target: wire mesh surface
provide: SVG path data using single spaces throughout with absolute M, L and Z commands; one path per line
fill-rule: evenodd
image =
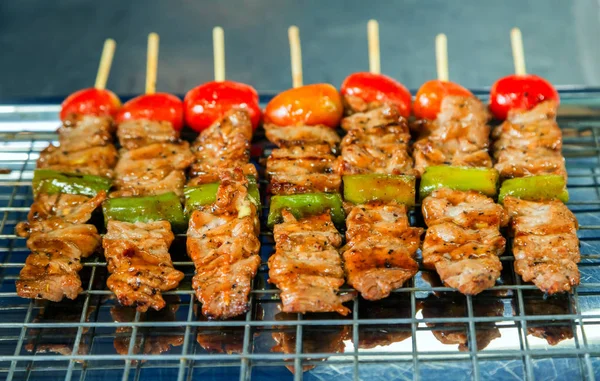
M 564 134 L 564 149 L 569 177 L 570 207 L 580 222 L 581 255 L 581 285 L 570 295 L 546 297 L 531 284 L 523 284 L 514 273 L 510 242 L 502 259 L 504 270 L 497 286 L 475 297 L 465 296 L 442 286 L 435 273 L 422 269 L 412 281 L 381 302 L 368 302 L 356 297 L 349 305 L 353 312 L 346 318 L 336 314 L 281 314 L 278 291 L 267 282 L 267 260 L 273 250 L 273 235 L 263 226 L 261 237 L 263 263 L 253 285 L 248 314 L 231 321 L 206 321 L 202 317 L 190 286 L 194 268 L 185 251 L 185 235 L 178 235 L 171 248 L 174 265 L 187 275 L 176 290 L 164 293 L 168 305 L 160 312 L 137 313 L 134 309 L 119 306 L 106 286 L 106 261 L 99 255 L 88 258 L 81 273 L 84 291 L 78 299 L 55 303 L 18 298 L 14 284 L 29 252 L 25 240 L 14 236 L 15 223 L 25 220 L 32 200 L 30 180 L 40 151 L 55 139 L 58 106 L 0 106 L 0 374 L 10 380 L 64 379 L 69 380 L 238 379 L 242 380 L 321 379 L 487 379 L 504 380 L 595 379 L 600 370 L 600 91 L 573 91 L 563 94 L 559 120 Z M 251 150 L 257 164 L 269 153 L 269 147 L 260 135 Z M 413 224 L 424 226 L 419 209 L 411 217 Z

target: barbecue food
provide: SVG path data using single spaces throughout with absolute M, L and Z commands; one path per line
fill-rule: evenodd
M 435 191 L 423 201 L 422 208 L 424 218 L 428 228 L 422 249 L 424 267 L 435 268 L 444 283 L 450 287 L 458 289 L 462 294 L 473 295 L 493 286 L 500 275 L 502 266 L 498 256 L 504 252 L 506 240 L 500 235 L 499 228 L 509 223 L 505 210 L 490 198 L 474 191 L 464 192 L 444 188 Z
M 511 219 L 511 230 L 514 235 L 513 250 L 515 261 L 514 267 L 517 274 L 521 275 L 524 281 L 533 283 L 542 291 L 549 294 L 571 291 L 573 287 L 579 284 L 580 276 L 577 264 L 580 260 L 579 243 L 576 232 L 578 225 L 575 215 L 561 202 L 556 200 L 550 201 L 527 201 L 508 196 L 504 200 L 504 204 Z
M 252 127 L 248 114 L 242 110 L 231 110 L 223 119 L 216 122 L 207 129 L 203 130 L 191 147 L 195 157 L 195 161 L 190 170 L 191 179 L 188 185 L 196 185 L 219 181 L 219 174 L 225 170 L 231 170 L 237 167 L 241 168 L 246 175 L 257 175 L 255 166 L 249 163 L 250 157 L 250 141 L 252 137 Z
M 176 288 L 185 275 L 181 272 L 174 269 L 168 249 L 174 238 L 169 221 L 159 221 L 147 223 L 138 222 L 132 223 L 110 220 L 107 226 L 107 231 L 102 243 L 107 261 L 107 267 L 110 274 L 107 280 L 107 286 L 117 297 L 120 303 L 125 306 L 135 305 L 140 312 L 144 312 L 151 308 L 158 310 L 163 308 L 167 304 L 162 297 L 161 292 Z
M 161 121 L 151 121 L 142 119 L 138 120 L 127 121 L 120 124 L 117 132 L 117 136 L 122 147 L 127 150 L 132 150 L 157 143 L 179 143 L 179 132 L 175 130 L 169 122 Z
M 377 300 L 387 297 L 391 291 L 402 286 L 405 281 L 412 278 L 418 270 L 418 265 L 414 257 L 416 251 L 419 247 L 420 239 L 423 229 L 410 227 L 408 219 L 406 206 L 394 203 L 385 203 L 374 201 L 366 204 L 353 206 L 346 219 L 347 230 L 346 235 L 347 243 L 343 255 L 348 284 L 354 287 L 366 300 Z
M 357 113 L 342 120 L 342 127 L 348 132 L 340 143 L 341 153 L 338 164 L 337 172 L 343 175 L 367 173 L 406 174 L 413 174 L 413 162 L 409 154 L 408 145 L 411 138 L 406 120 L 400 116 L 396 108 L 389 106 L 382 107 L 363 113 Z
M 331 147 L 335 146 L 340 142 L 340 138 L 334 129 L 324 126 L 307 126 L 303 125 L 290 128 L 282 128 L 282 127 L 266 123 L 264 127 L 267 139 L 273 143 L 278 147 L 282 148 L 306 145 L 327 145 Z
M 350 310 L 341 304 L 353 298 L 351 294 L 338 296 L 338 290 L 344 283 L 344 276 L 341 257 L 338 250 L 341 244 L 342 238 L 334 226 L 329 213 L 308 217 L 298 220 L 287 210 L 282 210 L 284 223 L 275 225 L 274 232 L 276 251 L 269 259 L 269 282 L 275 284 L 281 291 L 281 298 L 283 305 L 282 312 L 324 312 L 335 311 L 343 315 L 349 314 Z
M 456 166 L 479 167 L 492 167 L 492 161 L 487 151 L 490 129 L 487 123 L 489 116 L 483 104 L 476 97 L 446 96 L 441 102 L 441 110 L 437 115 L 437 120 L 430 122 L 426 122 L 421 125 L 421 137 L 415 142 L 413 154 L 415 162 L 415 170 L 422 175 L 427 166 L 446 164 Z
M 557 103 L 553 101 L 542 102 L 530 111 L 510 111 L 506 121 L 494 129 L 492 137 L 495 141 L 492 146 L 494 158 L 496 162 L 494 166 L 500 173 L 503 178 L 507 178 L 551 174 L 562 175 L 566 180 L 567 174 L 564 161 L 561 153 L 562 145 L 562 133 L 556 121 Z
M 106 197 L 106 193 L 101 192 L 93 198 L 77 195 L 60 194 L 49 196 L 42 193 L 31 207 L 27 223 L 20 223 L 17 227 L 17 235 L 28 237 L 27 246 L 31 251 L 16 283 L 17 294 L 22 297 L 29 298 L 45 299 L 57 302 L 66 297 L 74 300 L 82 291 L 81 282 L 78 273 L 82 268 L 81 259 L 89 256 L 98 250 L 100 246 L 100 236 L 93 225 L 85 224 L 90 218 L 92 213 L 102 202 Z
M 239 315 L 247 311 L 249 294 L 252 287 L 252 282 L 260 264 L 260 243 L 257 237 L 260 229 L 256 207 L 248 198 L 248 182 L 239 167 L 233 173 L 223 172 L 215 203 L 204 210 L 197 210 L 192 213 L 188 230 L 187 250 L 196 267 L 196 273 L 193 278 L 192 285 L 198 299 L 202 304 L 202 313 L 209 318 L 225 319 Z

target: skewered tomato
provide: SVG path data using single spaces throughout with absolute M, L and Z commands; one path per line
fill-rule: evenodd
M 510 75 L 502 78 L 495 82 L 491 89 L 490 98 L 490 109 L 497 119 L 505 119 L 511 109 L 520 109 L 527 110 L 546 100 L 553 100 L 559 103 L 559 95 L 556 89 L 547 80 L 535 75 L 528 74 L 526 75 Z
M 80 90 L 68 96 L 63 102 L 61 107 L 60 118 L 63 121 L 73 114 L 104 115 L 114 116 L 121 106 L 121 101 L 112 91 L 103 89 L 103 90 L 90 88 Z
M 397 107 L 400 114 L 407 118 L 410 116 L 411 108 L 411 95 L 408 89 L 400 83 L 393 79 L 384 75 L 365 72 L 353 73 L 345 79 L 341 87 L 341 94 L 359 97 L 368 103 L 390 103 Z
M 310 125 L 324 125 L 335 128 L 339 123 L 343 114 L 343 108 L 341 98 L 336 88 L 329 84 L 313 84 L 287 90 L 274 97 L 268 104 L 265 111 L 265 122 L 283 126 Z
M 184 99 L 185 119 L 186 125 L 199 132 L 207 128 L 216 121 L 222 118 L 227 112 L 233 108 L 242 108 L 248 111 L 254 130 L 260 122 L 261 113 L 258 94 L 254 88 L 246 84 L 230 81 L 218 82 L 214 81 L 196 87 L 188 92 Z
M 115 118 L 117 123 L 121 123 L 128 120 L 134 120 L 145 119 L 159 121 L 165 121 L 170 122 L 175 130 L 180 130 L 183 125 L 183 103 L 177 96 L 165 93 L 155 93 L 142 95 L 132 99 L 125 103 Z
M 418 91 L 415 100 L 414 109 L 414 113 L 417 118 L 424 119 L 428 119 L 432 120 L 436 118 L 441 108 L 441 104 L 444 97 L 449 96 L 464 96 L 468 97 L 473 95 L 469 90 L 453 82 L 437 80 L 431 80 L 422 85 Z

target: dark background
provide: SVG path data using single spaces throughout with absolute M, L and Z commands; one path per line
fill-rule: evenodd
M 411 0 L 397 1 L 330 1 L 226 0 L 218 1 L 166 0 L 136 1 L 114 0 L 85 1 L 67 0 L 0 0 L 0 102 L 24 97 L 63 96 L 79 88 L 92 86 L 103 41 L 108 36 L 117 40 L 117 50 L 108 86 L 121 95 L 143 92 L 146 40 L 148 32 L 155 31 L 161 35 L 158 91 L 183 93 L 195 85 L 212 79 L 212 27 L 219 24 L 225 29 L 227 78 L 252 84 L 260 91 L 278 91 L 291 87 L 287 27 L 293 23 L 299 26 L 302 40 L 305 82 L 331 82 L 338 86 L 348 73 L 368 69 L 366 27 L 367 19 L 374 18 L 380 22 L 382 71 L 398 79 L 413 89 L 435 76 L 434 36 L 442 31 L 448 35 L 450 78 L 470 88 L 489 87 L 495 79 L 513 70 L 508 30 L 518 25 L 523 31 L 528 71 L 544 76 L 557 85 L 600 85 L 600 5 L 593 0 L 476 1 Z

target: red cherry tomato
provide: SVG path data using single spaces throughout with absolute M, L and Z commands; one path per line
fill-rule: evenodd
M 354 96 L 362 98 L 366 103 L 390 103 L 397 107 L 400 114 L 406 118 L 410 116 L 411 108 L 411 95 L 408 89 L 400 83 L 393 79 L 384 75 L 365 72 L 353 73 L 345 79 L 341 87 L 341 94 Z
M 64 121 L 66 119 L 71 115 L 76 114 L 101 115 L 107 115 L 114 116 L 121 106 L 121 101 L 111 90 L 101 90 L 93 88 L 89 88 L 80 90 L 68 96 L 63 102 L 61 106 L 60 119 Z
M 259 105 L 259 97 L 257 91 L 251 86 L 241 83 L 230 81 L 224 81 L 222 82 L 210 82 L 196 87 L 189 91 L 184 98 L 185 120 L 187 126 L 199 132 L 207 128 L 216 121 L 221 119 L 227 112 L 233 108 L 242 108 L 248 111 L 254 130 L 260 122 L 261 112 Z
M 165 121 L 170 122 L 175 130 L 180 130 L 183 126 L 183 103 L 177 96 L 165 93 L 155 93 L 142 95 L 132 99 L 125 103 L 117 115 L 115 119 L 117 123 L 121 123 L 125 121 L 132 120 L 147 119 L 157 121 Z
M 329 84 L 313 84 L 287 90 L 274 97 L 268 104 L 265 111 L 265 122 L 275 124 L 279 126 L 314 125 L 324 125 L 335 128 L 339 123 L 343 115 L 343 107 L 341 98 L 336 88 Z
M 529 110 L 545 100 L 553 100 L 558 103 L 560 101 L 558 92 L 547 80 L 535 75 L 528 74 L 526 75 L 510 75 L 502 78 L 495 82 L 491 89 L 490 96 L 490 109 L 496 118 L 501 120 L 506 119 L 508 112 L 512 109 L 518 109 Z
M 433 120 L 437 118 L 437 115 L 440 111 L 443 98 L 447 96 L 462 96 L 469 97 L 474 95 L 469 90 L 453 82 L 436 80 L 431 80 L 422 85 L 418 91 L 415 99 L 414 108 L 414 113 L 417 118 L 422 119 L 428 119 Z

